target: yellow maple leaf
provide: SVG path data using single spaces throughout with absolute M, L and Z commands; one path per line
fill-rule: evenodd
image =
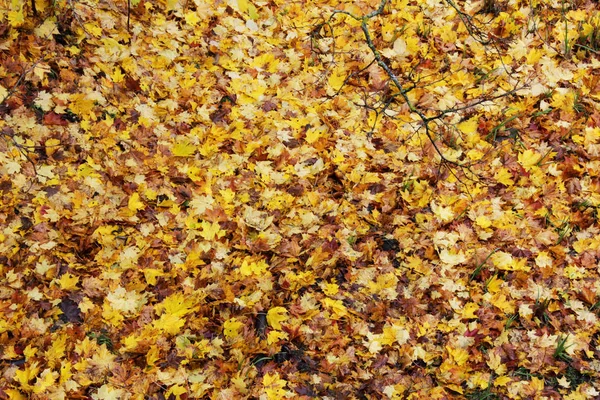
M 323 292 L 328 296 L 332 296 L 336 295 L 339 291 L 339 287 L 337 283 L 336 284 L 334 279 L 334 282 L 324 284 L 322 287 Z
M 48 39 L 54 34 L 59 34 L 58 28 L 56 24 L 56 18 L 50 17 L 45 20 L 41 25 L 37 27 L 34 31 L 37 36 L 41 38 Z
M 115 364 L 116 355 L 109 350 L 105 344 L 102 344 L 93 355 L 90 361 L 91 365 L 98 370 L 107 372 L 114 368 Z
M 140 196 L 137 192 L 134 192 L 130 197 L 128 201 L 128 206 L 129 210 L 135 213 L 137 211 L 145 208 L 145 204 L 141 201 Z
M 193 11 L 189 11 L 185 13 L 184 16 L 186 23 L 192 26 L 198 25 L 196 24 L 201 21 L 200 17 L 199 17 L 197 12 Z
M 146 365 L 152 367 L 154 366 L 156 362 L 160 359 L 159 349 L 156 345 L 152 345 L 146 354 Z
M 4 87 L 1 84 L 0 87 L 0 102 L 3 102 L 8 95 L 8 90 Z
M 175 385 L 168 389 L 165 397 L 169 399 L 170 395 L 174 395 L 177 400 L 181 399 L 181 395 L 187 393 L 187 390 L 185 386 L 179 385 Z
M 38 350 L 38 348 L 33 346 L 30 343 L 23 351 L 23 353 L 27 359 L 32 358 L 37 354 Z
M 184 325 L 186 323 L 185 316 L 192 311 L 195 305 L 195 299 L 192 297 L 184 297 L 183 293 L 177 292 L 164 299 L 162 303 L 157 306 L 158 311 L 163 312 L 159 319 L 153 322 L 153 326 L 168 334 L 176 334 Z
M 479 309 L 479 305 L 476 304 L 476 303 L 470 302 L 466 304 L 465 305 L 462 311 L 462 318 L 469 319 L 474 319 L 479 318 L 473 313 Z
M 46 357 L 50 366 L 55 367 L 58 363 L 65 353 L 66 347 L 66 342 L 67 336 L 64 334 L 58 334 L 54 339 L 45 354 Z
M 177 0 L 166 0 L 166 10 L 167 12 L 173 10 L 177 5 Z
M 499 251 L 494 253 L 494 254 L 490 256 L 491 261 L 499 268 L 502 269 L 511 269 L 511 266 L 514 261 L 512 255 L 508 253 L 501 251 Z
M 437 204 L 436 202 L 432 201 L 430 205 L 433 212 L 442 222 L 447 223 L 453 220 L 455 214 L 450 206 L 442 206 Z
M 234 199 L 236 195 L 236 193 L 232 190 L 228 188 L 227 188 L 219 191 L 219 193 L 222 197 L 225 202 L 227 203 L 231 203 Z
M 52 138 L 45 141 L 46 153 L 51 156 L 53 154 L 60 148 L 61 141 L 60 140 L 55 138 Z
M 533 376 L 530 382 L 530 388 L 540 393 L 544 390 L 545 382 L 543 378 L 538 378 L 534 376 Z M 582 399 L 586 399 L 589 397 L 585 396 L 586 397 L 583 396 L 579 398 Z
M 498 278 L 496 274 L 488 280 L 486 284 L 486 288 L 489 292 L 493 294 L 498 292 L 503 282 L 503 280 Z
M 148 127 L 155 123 L 159 120 L 152 106 L 148 104 L 139 104 L 134 107 L 140 113 L 139 122 L 141 126 Z
M 143 270 L 144 277 L 146 281 L 149 285 L 156 285 L 157 281 L 157 278 L 164 275 L 164 272 L 161 270 L 147 268 Z
M 381 344 L 386 345 L 392 345 L 395 341 L 400 345 L 405 344 L 410 338 L 410 333 L 407 329 L 400 325 L 395 324 L 391 325 L 386 325 L 383 329 L 381 340 Z
M 267 338 L 267 343 L 270 345 L 276 344 L 280 341 L 288 338 L 288 334 L 285 332 L 280 331 L 276 330 L 273 330 L 268 333 Z
M 311 144 L 317 141 L 321 136 L 323 132 L 322 130 L 316 129 L 311 129 L 306 132 L 306 139 L 305 139 L 307 143 Z
M 526 265 L 526 259 L 514 259 L 512 255 L 505 252 L 500 251 L 493 254 L 490 259 L 495 266 L 499 269 L 503 270 L 516 271 L 520 270 L 525 271 L 529 271 L 531 268 Z
M 124 287 L 120 286 L 115 290 L 110 292 L 106 297 L 106 299 L 113 308 L 125 314 L 134 314 L 146 303 L 146 299 L 145 295 L 137 293 L 135 290 L 127 291 Z
M 66 273 L 62 275 L 58 281 L 59 286 L 64 290 L 72 290 L 76 288 L 79 281 L 79 277 L 75 276 L 70 273 Z
M 114 83 L 119 83 L 125 80 L 125 75 L 121 72 L 121 68 L 119 67 L 115 67 L 112 73 L 110 73 L 110 76 Z
M 184 325 L 186 321 L 182 317 L 175 315 L 165 313 L 157 320 L 153 321 L 153 326 L 158 329 L 167 334 L 171 334 L 172 335 L 177 334 Z
M 58 372 L 52 371 L 50 368 L 43 370 L 40 376 L 36 379 L 33 390 L 33 394 L 40 394 L 46 392 L 48 388 L 54 387 L 55 383 L 59 376 Z
M 82 117 L 87 119 L 91 113 L 94 106 L 94 100 L 90 99 L 86 94 L 81 93 L 77 93 L 70 96 L 71 103 L 70 104 L 70 110 L 74 113 Z
M 481 228 L 485 229 L 491 226 L 493 224 L 492 223 L 488 217 L 484 215 L 481 215 L 476 218 L 475 223 Z
M 245 325 L 243 323 L 235 318 L 232 318 L 226 321 L 225 321 L 223 326 L 224 328 L 223 334 L 224 332 L 225 337 L 230 339 L 235 338 L 240 335 L 239 334 L 239 330 Z
M 449 354 L 457 365 L 460 366 L 465 365 L 469 358 L 469 354 L 468 351 L 462 348 L 455 348 L 448 346 L 446 348 Z
M 98 38 L 102 36 L 102 28 L 97 25 L 98 24 L 93 23 L 89 22 L 91 23 L 85 23 L 84 25 L 85 31 L 91 33 L 94 37 Z
M 287 311 L 284 307 L 275 307 L 270 309 L 267 314 L 267 321 L 272 328 L 280 330 L 281 328 L 281 322 L 287 321 Z
M 332 72 L 328 79 L 328 82 L 331 87 L 334 91 L 336 91 L 340 90 L 346 79 L 347 75 L 347 73 L 343 67 L 339 67 Z
M 513 314 L 515 311 L 515 307 L 513 303 L 507 299 L 505 295 L 501 293 L 497 293 L 489 300 L 492 305 L 493 305 L 501 310 L 506 314 Z
M 237 5 L 240 12 L 243 13 L 247 12 L 248 8 L 248 0 L 237 0 Z
M 505 376 L 500 376 L 494 380 L 493 385 L 496 387 L 501 386 L 505 386 L 510 382 L 512 381 L 512 378 L 508 376 L 504 375 Z
M 453 266 L 463 263 L 466 261 L 466 257 L 462 251 L 460 251 L 457 253 L 451 252 L 447 249 L 443 249 L 440 253 L 439 251 L 439 257 L 442 262 L 448 265 Z
M 388 273 L 377 276 L 376 280 L 368 283 L 369 294 L 377 294 L 384 298 L 389 298 L 387 297 L 391 295 L 394 299 L 397 295 L 396 290 L 396 285 L 398 281 L 397 277 L 392 273 Z M 385 289 L 392 289 L 390 294 L 390 291 Z M 339 309 L 336 305 L 334 308 Z
M 528 149 L 518 155 L 518 162 L 526 169 L 530 169 L 534 166 L 540 161 L 541 157 L 539 154 L 529 149 Z
M 199 232 L 200 236 L 206 240 L 212 240 L 215 238 L 219 238 L 223 237 L 226 233 L 226 231 L 220 229 L 220 226 L 218 222 L 211 223 L 206 221 L 202 221 L 200 226 L 203 230 Z
M 98 391 L 91 396 L 93 400 L 119 400 L 123 398 L 124 394 L 124 390 L 116 388 L 109 384 L 105 384 L 99 388 Z
M 467 152 L 467 156 L 468 156 L 470 160 L 475 161 L 482 159 L 485 155 L 485 153 L 479 150 L 475 149 L 472 149 Z
M 177 292 L 164 299 L 162 303 L 158 306 L 163 309 L 163 313 L 179 316 L 184 316 L 191 312 L 195 304 L 195 300 L 191 297 L 185 297 L 183 293 Z
M 264 392 L 268 400 L 279 400 L 286 397 L 287 391 L 285 388 L 287 384 L 286 380 L 281 379 L 279 374 L 276 372 L 274 373 L 269 373 L 265 374 L 262 381 L 263 387 Z
M 24 24 L 25 20 L 24 15 L 22 7 L 21 9 L 14 11 L 9 11 L 8 14 L 8 19 L 9 25 L 16 28 L 19 27 Z
M 598 248 L 598 244 L 599 244 L 597 240 L 590 238 L 584 238 L 578 240 L 574 242 L 572 246 L 575 251 L 580 254 L 588 250 L 594 250 Z
M 32 380 L 38 375 L 39 369 L 38 362 L 33 362 L 31 365 L 27 366 L 23 369 L 19 369 L 15 371 L 15 375 L 13 379 L 20 384 L 21 388 L 26 391 L 30 391 L 33 387 L 28 383 Z
M 334 315 L 332 317 L 340 318 L 346 315 L 347 314 L 347 310 L 342 301 L 329 298 L 326 298 L 322 300 L 323 304 L 332 311 Z
M 512 186 L 514 183 L 513 177 L 509 170 L 504 167 L 500 167 L 496 172 L 494 176 L 495 179 L 500 183 L 507 186 Z
M 248 7 L 248 14 L 252 20 L 257 20 L 259 16 L 255 5 L 249 2 Z
M 121 342 L 123 346 L 120 350 L 127 351 L 131 351 L 135 350 L 142 339 L 141 337 L 136 335 L 137 334 L 131 334 L 121 340 Z
M 245 259 L 240 267 L 240 273 L 244 276 L 259 276 L 264 275 L 267 271 L 268 265 L 265 261 L 261 260 L 257 262 L 249 261 Z
M 365 171 L 365 165 L 361 164 L 354 168 L 348 176 L 348 178 L 353 182 L 362 184 L 377 183 L 382 179 L 376 173 Z
M 478 123 L 478 118 L 474 117 L 470 119 L 462 122 L 460 122 L 457 126 L 457 128 L 461 131 L 466 134 L 472 134 L 476 132 L 477 131 Z
M 4 392 L 8 395 L 8 399 L 11 400 L 26 400 L 27 398 L 26 396 L 22 394 L 19 390 L 13 389 L 4 389 Z
M 566 376 L 562 376 L 564 377 L 557 379 L 557 383 L 562 387 L 565 388 L 569 388 L 571 385 Z M 583 399 L 587 399 L 587 396 L 583 396 Z
M 197 147 L 195 145 L 188 141 L 181 141 L 173 145 L 173 146 L 171 151 L 174 156 L 181 157 L 189 157 L 193 155 L 196 151 Z

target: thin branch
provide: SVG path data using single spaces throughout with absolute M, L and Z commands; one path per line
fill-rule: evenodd
M 0 135 L 6 139 L 10 139 L 14 146 L 18 149 L 19 153 L 23 155 L 32 166 L 35 175 L 38 175 L 37 170 L 35 164 L 29 155 L 29 151 L 26 146 L 19 143 L 15 140 L 14 136 L 4 130 L 0 130 Z M 27 70 L 23 71 L 15 84 L 11 88 L 8 92 L 6 96 L 0 101 L 0 106 L 4 104 L 10 97 L 16 93 L 19 87 L 22 83 L 26 76 L 28 74 L 40 63 L 43 58 L 40 58 L 30 66 Z
M 471 37 L 472 37 L 478 42 L 483 45 L 488 45 L 492 43 L 492 41 L 487 33 L 482 31 L 473 21 L 474 18 L 470 15 L 461 10 L 454 2 L 453 0 L 445 0 L 457 13 L 459 17 L 465 26 Z
M 373 54 L 378 64 L 386 73 L 397 89 L 412 113 L 416 114 L 422 120 L 422 125 L 425 129 L 425 133 L 437 153 L 440 157 L 442 161 L 458 166 L 462 166 L 460 164 L 445 157 L 441 150 L 435 142 L 429 127 L 429 121 L 426 115 L 422 112 L 412 103 L 408 97 L 407 92 L 395 74 L 383 59 L 380 52 L 377 49 L 374 43 L 367 25 L 369 19 L 382 13 L 387 0 L 383 0 L 378 10 L 368 14 L 371 17 L 363 17 L 361 20 L 361 26 L 367 45 Z
M 348 82 L 352 77 L 357 76 L 361 73 L 368 69 L 376 60 L 372 60 L 368 65 L 355 72 L 348 74 L 342 83 L 340 87 L 333 95 L 327 96 L 327 99 L 330 99 L 338 95 L 339 95 L 344 87 L 348 84 Z
M 27 146 L 21 144 L 17 142 L 14 136 L 2 130 L 0 131 L 0 135 L 6 139 L 10 139 L 14 147 L 17 148 L 20 154 L 25 157 L 27 161 L 31 164 L 35 175 L 37 176 L 38 174 L 36 166 L 34 162 L 31 158 L 29 154 L 30 151 Z
M 26 76 L 28 74 L 42 61 L 43 57 L 41 57 L 28 68 L 28 69 L 21 73 L 21 74 L 17 81 L 9 91 L 8 91 L 6 96 L 1 100 L 0 101 L 0 105 L 4 104 L 18 89 L 18 88 L 22 83 L 23 80 Z
M 409 98 L 407 93 L 416 87 L 416 83 L 409 87 L 405 87 L 391 68 L 386 62 L 374 43 L 368 24 L 371 19 L 383 14 L 389 0 L 382 0 L 377 9 L 363 16 L 359 16 L 344 10 L 334 10 L 327 21 L 329 25 L 334 17 L 339 14 L 348 16 L 353 19 L 360 22 L 360 26 L 366 43 L 379 67 L 383 69 L 397 91 L 389 98 L 382 102 L 382 106 L 368 106 L 365 100 L 365 107 L 376 112 L 375 123 L 371 129 L 374 130 L 380 115 L 385 112 L 397 97 L 401 96 L 411 113 L 416 115 L 420 121 L 420 127 L 424 129 L 425 134 L 444 164 L 449 164 L 468 169 L 469 165 L 447 159 L 436 142 L 431 129 L 430 123 L 443 119 L 446 115 L 466 110 L 481 104 L 514 94 L 519 88 L 514 89 L 491 97 L 486 96 L 463 106 L 454 107 L 439 111 L 432 116 L 427 116 L 424 110 L 419 109 Z M 493 45 L 494 49 L 498 51 L 495 41 L 491 39 L 489 35 L 481 30 L 473 21 L 473 17 L 461 11 L 452 0 L 445 0 L 451 7 L 455 9 L 470 35 L 477 41 L 484 45 Z
M 127 31 L 130 32 L 130 16 L 131 4 L 131 0 L 128 0 L 127 7 Z
M 446 115 L 450 113 L 454 113 L 466 110 L 490 101 L 505 97 L 513 94 L 517 91 L 524 88 L 524 86 L 521 86 L 506 92 L 490 97 L 484 97 L 475 101 L 475 102 L 467 104 L 463 106 L 446 109 L 441 111 L 433 117 L 428 118 L 430 121 L 442 118 Z

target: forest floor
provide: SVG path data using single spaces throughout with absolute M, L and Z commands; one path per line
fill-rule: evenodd
M 283 399 L 592 399 L 600 397 L 600 228 L 600 13 L 594 0 L 463 1 L 441 0 L 344 1 L 222 0 L 58 0 L 6 1 L 0 14 L 0 399 Z

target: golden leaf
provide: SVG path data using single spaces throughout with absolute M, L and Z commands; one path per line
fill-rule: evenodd
M 288 319 L 287 314 L 287 310 L 283 307 L 274 307 L 269 310 L 267 314 L 267 321 L 272 328 L 279 330 L 281 329 L 281 323 Z

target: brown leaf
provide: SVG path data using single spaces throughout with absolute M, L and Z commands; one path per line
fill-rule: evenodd
M 52 111 L 51 111 L 47 113 L 46 113 L 43 118 L 43 124 L 46 125 L 50 125 L 65 126 L 69 124 L 70 123 L 61 116 L 61 115 L 56 113 Z

